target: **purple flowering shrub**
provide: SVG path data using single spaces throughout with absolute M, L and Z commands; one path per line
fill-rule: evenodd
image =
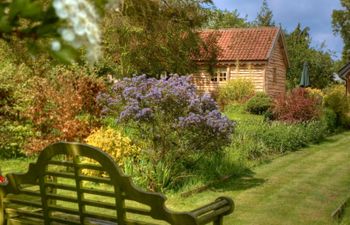
M 234 123 L 220 113 L 214 100 L 208 94 L 198 95 L 190 77 L 180 76 L 175 75 L 168 78 L 164 78 L 159 80 L 143 75 L 131 78 L 125 78 L 114 85 L 109 93 L 104 93 L 99 96 L 99 101 L 104 103 L 104 108 L 103 112 L 107 115 L 116 117 L 116 122 L 132 130 L 132 138 L 140 143 L 145 151 L 145 156 L 154 166 L 159 162 L 165 163 L 174 175 L 179 173 L 182 170 L 186 170 L 185 165 L 191 165 L 195 160 L 206 154 L 215 152 L 219 153 L 226 145 L 230 144 L 232 135 L 234 128 Z

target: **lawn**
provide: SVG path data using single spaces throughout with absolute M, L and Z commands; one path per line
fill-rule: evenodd
M 255 168 L 251 173 L 244 177 L 237 179 L 233 179 L 208 191 L 198 194 L 188 198 L 181 198 L 176 195 L 171 196 L 168 203 L 172 208 L 177 209 L 186 210 L 197 207 L 222 195 L 230 196 L 235 199 L 236 207 L 235 213 L 227 218 L 225 224 L 264 225 L 275 225 L 303 224 L 307 225 L 318 224 L 322 225 L 335 224 L 331 218 L 331 214 L 346 198 L 350 193 L 350 133 L 348 132 L 328 138 L 323 144 L 312 146 L 276 159 L 269 163 Z
M 195 208 L 214 200 L 218 196 L 224 195 L 234 198 L 236 205 L 235 213 L 226 218 L 225 224 L 264 225 L 275 225 L 303 224 L 307 225 L 318 224 L 322 225 L 337 224 L 331 218 L 331 214 L 346 198 L 350 193 L 350 131 L 329 138 L 323 143 L 275 159 L 269 163 L 257 167 L 240 178 L 234 178 L 207 191 L 187 198 L 180 198 L 178 194 L 169 195 L 168 207 L 177 210 L 187 210 Z M 4 174 L 10 171 L 24 171 L 30 160 L 9 160 L 0 162 Z M 346 209 L 346 217 L 350 210 Z

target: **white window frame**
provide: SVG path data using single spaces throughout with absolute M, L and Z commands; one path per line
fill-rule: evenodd
M 221 67 L 220 68 L 216 68 L 216 69 L 213 75 L 211 75 L 211 78 L 210 78 L 212 82 L 226 82 L 228 79 L 228 73 L 227 68 Z

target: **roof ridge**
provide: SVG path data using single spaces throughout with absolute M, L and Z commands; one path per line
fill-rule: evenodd
M 202 32 L 215 31 L 222 31 L 239 30 L 278 30 L 281 28 L 279 27 L 275 27 L 277 26 L 271 27 L 263 26 L 265 27 L 246 27 L 234 28 L 236 27 L 228 28 L 218 28 L 220 29 L 210 28 L 200 29 L 198 30 Z

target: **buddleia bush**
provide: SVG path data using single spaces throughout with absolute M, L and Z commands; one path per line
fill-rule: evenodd
M 144 75 L 131 78 L 126 78 L 117 82 L 112 88 L 109 93 L 104 93 L 99 96 L 99 102 L 104 105 L 103 113 L 107 116 L 111 116 L 115 117 L 117 123 L 128 129 L 132 139 L 138 142 L 138 145 L 142 147 L 143 159 L 147 160 L 149 166 L 145 167 L 145 174 L 149 174 L 148 185 L 151 189 L 163 188 L 164 182 L 157 182 L 163 178 L 157 177 L 157 166 L 160 162 L 167 167 L 167 175 L 171 180 L 165 184 L 171 186 L 176 183 L 183 174 L 191 171 L 200 160 L 202 158 L 212 154 L 219 154 L 222 149 L 230 143 L 234 127 L 234 123 L 220 113 L 214 100 L 208 95 L 198 95 L 195 86 L 191 84 L 191 77 L 180 77 L 176 75 L 158 80 L 153 78 L 148 78 Z

